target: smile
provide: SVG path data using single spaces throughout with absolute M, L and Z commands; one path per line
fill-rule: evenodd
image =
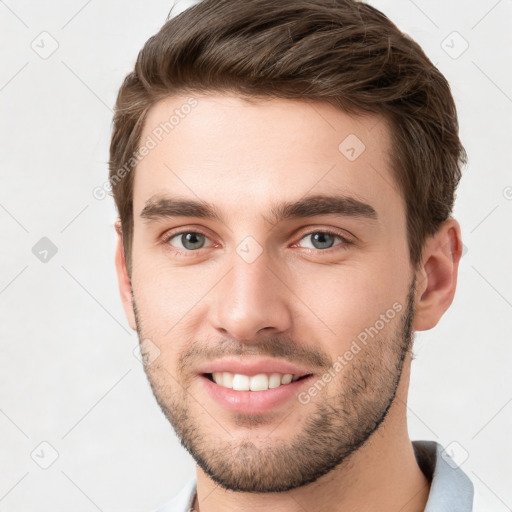
M 206 375 L 210 380 L 223 387 L 237 391 L 265 391 L 269 389 L 274 389 L 291 383 L 305 377 L 300 375 L 273 373 L 260 373 L 252 376 L 238 373 L 226 372 L 214 372 Z

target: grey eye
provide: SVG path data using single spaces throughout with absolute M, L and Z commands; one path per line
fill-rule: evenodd
M 206 236 L 200 233 L 192 232 L 186 232 L 184 233 L 178 234 L 172 237 L 169 241 L 173 246 L 172 240 L 177 239 L 181 243 L 181 247 L 178 246 L 178 248 L 182 248 L 188 250 L 193 250 L 201 248 L 205 245 Z
M 335 239 L 341 237 L 327 232 L 322 232 L 321 231 L 317 232 L 309 233 L 300 240 L 311 239 L 311 248 L 320 249 L 328 249 L 334 246 Z

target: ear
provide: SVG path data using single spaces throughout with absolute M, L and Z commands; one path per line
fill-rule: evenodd
M 133 298 L 130 278 L 127 270 L 123 244 L 123 241 L 121 227 L 118 221 L 115 226 L 117 234 L 117 245 L 116 250 L 115 263 L 121 299 L 127 320 L 130 326 L 134 330 L 136 330 L 136 325 L 133 304 Z
M 451 217 L 443 223 L 438 231 L 428 239 L 423 250 L 421 267 L 416 271 L 416 303 L 413 329 L 420 331 L 433 328 L 439 321 L 452 302 L 456 290 L 458 267 L 462 252 L 462 241 L 459 223 Z

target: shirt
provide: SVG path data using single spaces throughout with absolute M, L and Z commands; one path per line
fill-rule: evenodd
M 431 441 L 412 441 L 417 462 L 422 471 L 431 482 L 429 495 L 424 512 L 471 512 L 473 508 L 473 485 L 471 481 L 439 443 Z M 155 512 L 191 512 L 196 493 L 196 478 L 192 478 L 175 498 L 160 508 Z

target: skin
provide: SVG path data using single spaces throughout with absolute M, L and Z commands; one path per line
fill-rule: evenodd
M 403 325 L 410 291 L 412 331 L 434 328 L 453 300 L 462 245 L 459 223 L 451 217 L 426 241 L 420 266 L 414 269 L 409 259 L 404 202 L 389 166 L 390 140 L 387 122 L 376 116 L 353 117 L 324 103 L 278 99 L 249 102 L 233 95 L 194 95 L 199 104 L 137 165 L 134 184 L 134 232 L 131 277 L 126 268 L 120 229 L 116 260 L 121 296 L 129 325 L 159 350 L 158 357 L 145 368 L 158 403 L 200 464 L 197 468 L 197 493 L 194 508 L 205 512 L 237 510 L 313 511 L 336 510 L 423 511 L 430 486 L 416 462 L 407 430 L 406 409 L 411 360 L 410 343 Z M 195 370 L 212 355 L 274 355 L 275 346 L 285 349 L 289 362 L 310 363 L 309 372 L 321 379 L 329 363 L 348 350 L 357 335 L 373 324 L 397 302 L 403 309 L 307 405 L 293 399 L 267 413 L 241 415 L 226 410 L 210 398 Z M 286 469 L 301 463 L 292 441 L 308 440 L 305 447 L 331 428 L 342 434 L 328 442 L 339 455 L 337 465 L 308 483 L 279 492 L 235 492 L 226 479 L 231 475 L 248 476 L 247 465 L 258 485 L 297 480 L 296 472 Z M 355 216 L 326 214 L 271 222 L 271 207 L 278 203 L 321 194 L 348 195 L 373 207 L 377 220 Z M 140 216 L 149 199 L 168 194 L 212 203 L 223 220 L 182 217 L 146 220 Z M 141 141 L 189 98 L 176 95 L 154 105 L 148 114 Z M 365 143 L 365 150 L 351 162 L 337 148 L 350 133 Z M 256 240 L 262 253 L 249 264 L 235 249 L 248 235 Z M 205 246 L 187 252 L 177 231 L 206 233 Z M 335 230 L 351 244 L 335 236 L 329 249 L 314 247 L 311 234 Z M 361 437 L 346 455 L 350 433 Z M 379 422 L 363 436 L 360 428 L 374 420 Z M 315 430 L 309 428 L 321 414 Z M 230 470 L 221 476 L 221 465 Z

